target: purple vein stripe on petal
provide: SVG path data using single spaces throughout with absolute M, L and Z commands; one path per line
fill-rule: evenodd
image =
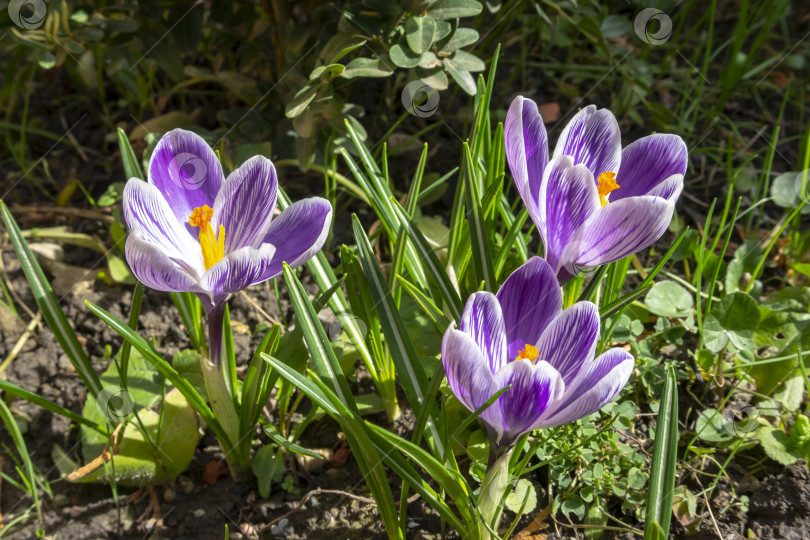
M 632 356 L 622 349 L 615 348 L 606 352 L 588 364 L 577 379 L 568 386 L 562 399 L 549 410 L 532 428 L 537 429 L 558 426 L 590 415 L 596 412 L 612 401 L 626 384 L 632 372 L 634 364 Z
M 622 152 L 620 169 L 617 174 L 616 181 L 621 187 L 611 194 L 611 201 L 616 201 L 628 197 L 646 195 L 654 188 L 673 175 L 684 175 L 687 168 L 688 159 L 686 145 L 679 136 L 670 134 L 654 134 L 640 139 L 627 146 Z
M 577 113 L 564 129 L 556 146 L 553 156 L 566 155 L 572 156 L 575 164 L 584 164 L 593 173 L 595 180 L 603 172 L 616 172 L 619 168 L 621 157 L 621 137 L 618 124 L 612 112 L 606 109 L 597 110 L 595 106 L 590 105 Z
M 500 304 L 494 294 L 487 292 L 478 292 L 471 295 L 467 302 L 458 329 L 472 337 L 481 351 L 492 373 L 497 372 L 506 362 L 506 340 L 503 317 Z
M 262 240 L 271 222 L 278 191 L 278 183 L 274 166 L 270 160 L 262 156 L 256 156 L 249 159 L 242 165 L 231 173 L 225 181 L 214 203 L 213 227 L 215 231 L 219 232 L 219 224 L 225 227 L 225 254 L 246 246 L 258 247 Z
M 539 190 L 544 171 L 549 160 L 547 135 L 543 121 L 536 104 L 531 100 L 519 96 L 513 100 L 507 115 L 504 128 L 504 133 L 506 156 L 517 188 L 522 199 L 527 206 L 530 215 L 534 220 L 539 206 Z
M 505 436 L 512 440 L 498 441 L 502 444 L 509 444 L 523 433 L 531 428 L 553 403 L 563 395 L 565 386 L 559 374 L 551 365 L 544 361 L 539 361 L 534 364 L 525 359 L 511 362 L 496 374 L 496 387 L 501 388 L 512 385 L 500 398 L 503 414 Z
M 540 338 L 537 346 L 540 359 L 548 361 L 561 375 L 563 379 L 569 386 L 584 364 L 592 359 L 599 336 L 600 328 L 600 321 L 598 309 L 592 302 L 579 302 L 561 312 L 551 323 Z
M 168 203 L 156 187 L 133 177 L 128 181 L 123 192 L 123 208 L 125 221 L 131 230 L 140 232 L 140 240 L 159 248 L 167 257 L 182 262 L 184 268 L 195 277 L 201 275 L 204 267 L 198 241 L 176 220 Z
M 204 287 L 218 295 L 225 295 L 237 292 L 249 286 L 264 280 L 262 277 L 272 263 L 276 249 L 273 245 L 265 244 L 258 249 L 247 246 L 239 249 L 227 255 L 208 270 L 201 280 Z
M 546 260 L 553 269 L 557 270 L 564 249 L 576 229 L 584 223 L 589 216 L 600 208 L 599 196 L 592 173 L 583 165 L 574 165 L 571 156 L 556 156 L 550 163 L 546 171 L 540 191 L 541 202 L 540 217 L 545 226 L 539 229 L 544 232 L 543 237 Z
M 448 383 L 453 393 L 469 410 L 474 411 L 488 400 L 498 389 L 495 385 L 494 378 L 478 346 L 470 336 L 456 329 L 451 325 L 445 333 L 442 342 L 442 360 Z M 481 417 L 492 424 L 493 429 L 498 427 L 500 415 L 498 403 L 494 403 Z
M 332 210 L 330 203 L 326 199 L 316 197 L 301 200 L 291 205 L 272 221 L 266 232 L 263 242 L 273 244 L 276 248 L 276 254 L 262 279 L 269 279 L 278 275 L 283 271 L 282 262 L 286 262 L 290 267 L 294 268 L 304 263 L 312 257 L 323 247 L 329 232 Z
M 125 255 L 130 268 L 137 279 L 152 289 L 169 292 L 195 292 L 201 289 L 197 281 L 166 256 L 161 250 L 153 245 L 142 240 L 140 232 L 134 231 L 127 238 L 125 249 Z
M 213 207 L 215 198 L 220 189 L 223 179 L 222 168 L 215 154 L 208 144 L 199 136 L 192 132 L 180 129 L 174 129 L 163 136 L 157 144 L 149 163 L 149 182 L 156 186 L 171 204 L 172 210 L 180 222 L 186 223 L 193 209 L 205 205 Z
M 646 248 L 663 235 L 671 220 L 675 204 L 660 197 L 648 196 L 641 196 L 612 202 L 593 213 L 577 231 L 564 251 L 562 259 L 584 266 L 595 266 L 615 261 Z
M 535 345 L 545 329 L 551 321 L 562 309 L 562 294 L 554 272 L 547 262 L 539 257 L 532 257 L 508 277 L 496 294 L 502 310 L 506 332 L 507 359 L 515 359 L 526 344 Z

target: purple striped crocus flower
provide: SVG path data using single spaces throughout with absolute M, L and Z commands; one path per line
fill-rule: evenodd
M 126 244 L 126 258 L 135 276 L 147 286 L 157 290 L 196 293 L 209 309 L 224 304 L 231 294 L 281 274 L 283 261 L 293 267 L 303 264 L 323 247 L 331 222 L 331 204 L 321 197 L 299 200 L 273 219 L 278 187 L 276 173 L 271 160 L 261 156 L 251 158 L 225 178 L 217 156 L 204 140 L 192 132 L 176 129 L 166 134 L 158 143 L 150 160 L 148 182 L 133 178 L 127 182 L 123 195 L 124 217 L 131 231 Z
M 687 163 L 687 149 L 679 135 L 657 134 L 644 137 L 622 149 L 619 127 L 614 115 L 607 109 L 598 110 L 592 105 L 581 110 L 565 127 L 549 161 L 548 140 L 543 121 L 534 102 L 519 95 L 511 104 L 505 123 L 506 156 L 517 188 L 542 238 L 546 258 L 563 284 L 584 269 L 616 261 L 648 247 L 664 234 L 671 220 L 675 204 L 682 190 Z
M 590 302 L 580 302 L 562 310 L 562 295 L 554 270 L 544 259 L 533 257 L 509 276 L 497 293 L 476 292 L 468 300 L 457 330 L 452 324 L 443 336 L 442 359 L 449 385 L 453 393 L 469 410 L 474 411 L 483 405 L 498 391 L 512 385 L 480 415 L 491 443 L 490 462 L 509 450 L 519 437 L 528 431 L 562 425 L 592 414 L 613 400 L 628 380 L 634 365 L 633 357 L 621 348 L 613 348 L 594 359 L 596 345 L 600 335 L 600 317 L 596 306 Z

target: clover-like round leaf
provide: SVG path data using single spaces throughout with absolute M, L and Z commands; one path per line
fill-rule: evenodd
M 679 284 L 673 281 L 663 281 L 656 284 L 647 294 L 645 302 L 650 312 L 661 317 L 686 317 L 692 311 L 694 304 L 694 300 L 692 294 Z

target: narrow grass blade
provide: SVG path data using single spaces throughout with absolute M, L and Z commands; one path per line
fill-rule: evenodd
M 497 287 L 494 270 L 489 248 L 488 237 L 480 203 L 480 199 L 474 176 L 473 163 L 469 147 L 465 142 L 463 160 L 461 170 L 465 186 L 466 200 L 471 241 L 471 254 L 477 283 L 484 282 L 488 291 L 496 291 Z
M 120 153 L 125 173 L 128 178 L 137 178 L 142 180 L 146 179 L 133 149 L 123 129 L 118 128 L 117 133 Z
M 433 280 L 437 287 L 454 320 L 460 320 L 463 304 L 450 279 L 435 253 L 422 233 L 397 203 L 392 205 L 409 237 L 421 257 L 427 273 Z
M 342 328 L 347 334 L 370 373 L 375 374 L 377 370 L 371 353 L 366 345 L 364 332 L 353 317 L 345 317 L 346 321 L 341 321 Z M 338 281 L 323 252 L 319 252 L 306 263 L 309 271 L 319 288 L 322 294 L 331 289 Z M 337 315 L 349 312 L 349 304 L 342 291 L 338 288 L 329 296 L 328 304 L 331 310 Z M 286 194 L 279 188 L 278 202 L 280 209 L 286 208 L 292 203 Z
M 7 230 L 12 244 L 35 299 L 47 324 L 84 383 L 94 397 L 101 389 L 100 381 L 92 366 L 91 362 L 79 343 L 76 335 L 60 306 L 58 300 L 42 270 L 24 239 L 20 230 L 4 202 L 0 200 L 0 214 Z
M 411 408 L 418 411 L 421 407 L 424 399 L 423 392 L 427 385 L 427 377 L 398 311 L 392 300 L 391 295 L 367 237 L 357 217 L 353 215 L 353 228 L 360 259 L 373 296 L 375 300 L 377 313 L 401 383 Z M 429 429 L 432 435 L 427 439 L 435 451 L 442 447 L 434 422 L 429 420 Z
M 382 465 L 384 459 L 370 439 L 362 420 L 359 415 L 356 408 L 349 408 L 343 398 L 336 394 L 319 375 L 312 379 L 308 378 L 271 356 L 263 355 L 264 359 L 286 379 L 304 393 L 338 422 L 343 430 L 365 480 L 377 504 L 382 520 L 391 539 L 404 538 L 404 534 L 400 531 L 393 496 L 387 475 Z M 322 348 L 310 349 L 315 365 L 328 363 L 332 361 L 324 357 Z M 285 274 L 290 273 L 285 264 Z
M 677 460 L 678 430 L 678 396 L 674 369 L 670 366 L 667 370 L 666 380 L 661 399 L 657 420 L 649 485 L 644 538 L 648 540 L 665 540 L 669 534 Z
M 181 375 L 146 342 L 143 337 L 134 332 L 128 325 L 102 308 L 86 300 L 85 303 L 92 312 L 126 340 L 137 350 L 167 379 L 178 389 L 212 430 L 220 441 L 229 448 L 231 447 L 229 438 L 205 401 L 189 382 Z
M 7 381 L 0 379 L 0 390 L 6 393 L 27 401 L 54 413 L 69 419 L 74 422 L 85 425 L 90 428 L 105 436 L 109 435 L 109 431 L 103 426 L 78 414 L 34 393 L 30 392 Z
M 145 288 L 141 282 L 137 282 L 134 290 L 132 296 L 129 319 L 128 323 L 130 328 L 136 330 L 142 304 L 143 296 Z M 119 375 L 122 388 L 127 389 L 127 383 L 128 367 L 131 350 L 131 343 L 125 340 L 121 350 L 120 363 L 118 367 Z
M 28 490 L 32 498 L 37 511 L 38 519 L 41 527 L 42 521 L 42 517 L 38 489 L 38 483 L 33 463 L 28 452 L 26 445 L 19 427 L 10 410 L 4 401 L 0 398 L 0 417 L 5 425 L 7 430 L 10 434 L 15 446 L 20 454 L 20 458 L 22 459 L 27 479 Z
M 198 352 L 202 352 L 204 344 L 204 340 L 201 321 L 202 317 L 201 303 L 198 297 L 192 293 L 186 292 L 182 293 L 172 292 L 171 298 L 179 313 L 193 347 Z
M 357 408 L 353 395 L 350 389 L 326 334 L 301 283 L 286 263 L 284 263 L 284 278 L 288 288 L 292 305 L 295 312 L 297 325 L 301 328 L 303 335 L 317 372 L 320 377 L 349 409 L 356 412 Z

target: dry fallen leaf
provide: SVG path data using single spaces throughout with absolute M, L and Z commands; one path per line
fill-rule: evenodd
M 549 525 L 545 522 L 549 515 L 550 506 L 547 506 L 537 514 L 530 524 L 514 537 L 514 540 L 544 540 L 547 538 L 547 534 L 539 532 L 547 528 Z
M 204 482 L 210 485 L 214 485 L 221 476 L 227 474 L 228 470 L 227 465 L 221 461 L 211 460 L 206 466 L 202 478 Z
M 538 109 L 543 119 L 544 123 L 552 123 L 558 121 L 560 117 L 560 104 L 557 102 L 551 102 L 538 105 Z

